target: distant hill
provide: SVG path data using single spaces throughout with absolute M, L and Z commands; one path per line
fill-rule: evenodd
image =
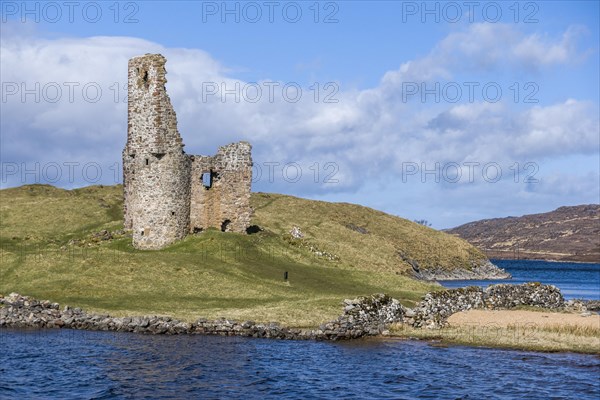
M 456 235 L 468 241 L 487 254 L 488 258 L 509 259 L 535 259 L 565 261 L 600 262 L 600 205 L 593 204 L 574 206 L 564 206 L 550 212 L 513 217 L 487 219 L 469 223 L 445 231 Z

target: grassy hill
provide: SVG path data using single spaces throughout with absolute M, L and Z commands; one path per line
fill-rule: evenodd
M 310 327 L 339 315 L 341 299 L 385 291 L 410 306 L 426 292 L 438 287 L 410 279 L 411 263 L 417 261 L 420 267 L 469 268 L 485 259 L 482 254 L 463 240 L 409 221 L 358 205 L 312 201 L 283 195 L 254 193 L 251 201 L 256 211 L 252 222 L 263 230 L 247 235 L 209 230 L 187 238 L 161 251 L 141 251 L 132 248 L 130 237 L 122 231 L 122 186 L 93 186 L 69 191 L 46 185 L 29 185 L 0 191 L 0 293 L 17 292 L 113 315 L 163 314 L 185 319 L 226 317 L 259 321 L 279 321 L 289 326 Z M 295 239 L 288 234 L 293 225 L 300 227 L 305 238 Z M 287 282 L 282 278 L 285 271 L 290 275 Z

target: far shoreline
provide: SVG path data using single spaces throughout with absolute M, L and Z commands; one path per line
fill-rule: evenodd
M 529 258 L 503 258 L 491 257 L 487 256 L 490 262 L 494 263 L 494 261 L 537 261 L 561 263 L 565 263 L 588 264 L 600 264 L 600 260 L 590 261 L 569 260 L 551 259 Z M 480 249 L 483 253 L 487 255 L 486 250 Z

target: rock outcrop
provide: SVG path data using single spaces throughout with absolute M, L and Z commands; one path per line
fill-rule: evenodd
M 438 268 L 426 268 L 415 269 L 413 266 L 414 275 L 417 279 L 433 281 L 436 280 L 482 280 L 505 279 L 511 279 L 511 274 L 500 268 L 488 261 L 487 261 L 482 264 L 472 266 L 471 269 L 461 268 L 450 269 Z

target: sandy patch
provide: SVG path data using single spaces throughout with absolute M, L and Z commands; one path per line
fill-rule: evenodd
M 509 325 L 513 326 L 544 327 L 567 325 L 596 328 L 600 329 L 600 315 L 594 314 L 588 316 L 584 316 L 574 313 L 556 313 L 514 310 L 470 310 L 453 314 L 448 320 L 450 326 L 472 326 L 476 325 L 483 326 L 508 327 Z

